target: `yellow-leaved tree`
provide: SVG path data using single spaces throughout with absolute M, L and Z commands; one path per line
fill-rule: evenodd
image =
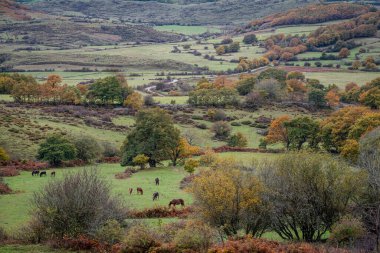
M 170 157 L 173 166 L 176 166 L 178 162 L 191 157 L 195 155 L 200 153 L 201 150 L 200 147 L 189 144 L 186 138 L 182 137 L 181 137 L 179 141 L 177 146 L 176 146 L 171 150 L 170 151 Z

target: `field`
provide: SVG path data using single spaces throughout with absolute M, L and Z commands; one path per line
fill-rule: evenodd
M 215 27 L 211 26 L 212 27 L 206 26 L 190 26 L 170 25 L 164 25 L 162 26 L 155 26 L 154 29 L 161 31 L 176 33 L 187 35 L 197 35 L 205 33 L 217 33 L 221 32 L 220 28 Z
M 343 89 L 345 85 L 351 82 L 354 82 L 361 86 L 374 79 L 380 76 L 380 73 L 376 72 L 306 72 L 305 75 L 308 78 L 314 78 L 320 80 L 321 83 L 325 85 L 334 84 Z

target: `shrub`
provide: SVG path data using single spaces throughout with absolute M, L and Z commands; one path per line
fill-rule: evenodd
M 195 126 L 201 129 L 207 129 L 207 125 L 204 123 L 199 123 L 201 124 L 198 124 Z
M 138 225 L 131 227 L 128 232 L 125 241 L 126 246 L 122 249 L 121 253 L 143 253 L 148 252 L 150 248 L 160 246 L 160 242 L 157 239 L 158 235 L 157 237 L 156 233 L 147 227 L 139 225 Z
M 141 171 L 142 170 L 144 169 L 146 164 L 148 163 L 149 159 L 149 157 L 143 154 L 138 154 L 140 155 L 135 156 L 132 161 L 134 164 L 140 166 Z
M 241 133 L 239 132 L 231 136 L 228 140 L 228 145 L 232 147 L 246 147 L 247 145 L 247 138 Z
M 199 161 L 202 166 L 209 166 L 214 163 L 217 159 L 217 155 L 216 154 L 212 149 L 209 149 L 205 151 L 204 155 L 201 156 Z
M 241 124 L 245 125 L 249 125 L 253 122 L 249 120 L 245 120 L 241 122 Z
M 5 228 L 0 227 L 0 242 L 3 242 L 7 240 L 8 239 L 8 235 L 4 229 Z
M 237 122 L 231 122 L 231 126 L 241 126 L 241 123 Z
M 197 252 L 206 252 L 211 246 L 213 242 L 214 231 L 210 227 L 203 223 L 199 222 L 188 222 L 185 228 L 179 230 L 173 240 L 176 246 L 181 249 L 191 249 Z
M 0 147 L 0 161 L 8 161 L 10 159 L 8 154 L 7 153 L 4 148 Z
M 101 147 L 98 143 L 94 138 L 90 136 L 83 135 L 81 136 L 76 136 L 72 138 L 72 142 L 74 145 L 76 149 L 76 156 L 77 158 L 86 162 L 92 161 L 96 159 L 100 156 L 102 152 Z
M 40 243 L 48 238 L 48 235 L 45 229 L 45 227 L 38 219 L 34 218 L 32 218 L 25 226 L 21 227 L 17 233 L 16 234 L 16 238 L 23 242 L 36 244 L 34 243 Z
M 148 95 L 144 97 L 144 105 L 147 106 L 153 106 L 155 103 L 153 97 L 150 95 Z
M 243 41 L 246 44 L 252 44 L 257 42 L 258 40 L 255 34 L 248 34 L 244 36 Z
M 98 172 L 94 169 L 85 169 L 74 173 L 65 175 L 64 178 L 58 181 L 55 180 L 48 183 L 42 191 L 35 193 L 33 201 L 35 209 L 33 212 L 37 220 L 42 223 L 47 232 L 52 235 L 62 239 L 64 235 L 71 237 L 81 235 L 91 234 L 96 231 L 108 221 L 113 219 L 122 222 L 126 216 L 125 209 L 119 200 L 111 196 L 111 192 L 110 187 L 107 182 L 100 178 Z
M 133 172 L 131 170 L 127 169 L 123 172 L 122 172 L 115 174 L 115 178 L 118 179 L 123 179 L 130 178 L 132 176 Z
M 122 240 L 124 235 L 124 231 L 119 222 L 115 220 L 109 220 L 101 227 L 100 227 L 96 233 L 96 239 L 102 242 L 108 243 L 108 244 L 112 245 L 116 243 L 118 243 Z
M 0 177 L 9 177 L 16 176 L 20 174 L 19 170 L 18 170 L 13 167 L 2 167 L 4 168 L 0 168 Z
M 366 231 L 364 225 L 360 220 L 350 216 L 343 216 L 338 222 L 333 225 L 329 241 L 336 243 L 342 246 L 352 246 L 352 245 L 357 239 L 361 238 L 365 235 Z
M 225 121 L 217 121 L 219 122 L 215 122 L 212 126 L 212 129 L 211 129 L 214 133 L 214 137 L 218 139 L 224 140 L 225 139 L 229 136 L 231 132 L 231 128 L 229 124 Z
M 187 160 L 186 161 L 184 166 L 184 170 L 190 174 L 193 174 L 195 170 L 195 168 L 199 166 L 199 161 L 193 159 L 189 159 Z
M 177 217 L 186 217 L 192 212 L 192 208 L 188 206 L 188 207 L 181 208 L 179 209 L 171 208 L 164 206 L 157 206 L 155 207 L 142 209 L 144 210 L 131 211 L 129 215 L 129 218 L 135 218 L 139 219 L 144 218 L 158 218 Z
M 4 194 L 8 194 L 12 192 L 12 191 L 8 185 L 3 182 L 3 178 L 1 177 L 0 177 L 0 195 Z
M 113 157 L 118 156 L 120 152 L 118 148 L 112 143 L 108 142 L 102 142 L 102 146 L 103 154 L 104 157 Z

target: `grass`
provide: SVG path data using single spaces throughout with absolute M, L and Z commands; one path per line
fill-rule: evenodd
M 361 86 L 374 79 L 380 76 L 380 73 L 376 72 L 308 72 L 304 73 L 307 78 L 310 78 L 319 79 L 322 84 L 327 85 L 331 84 L 335 84 L 341 88 L 344 88 L 347 83 L 354 82 Z
M 187 35 L 197 35 L 202 34 L 207 32 L 212 33 L 218 33 L 222 31 L 219 28 L 211 26 L 190 26 L 170 25 L 164 25 L 162 26 L 155 26 L 154 29 L 158 31 L 169 32 L 182 34 Z
M 0 253 L 66 253 L 71 252 L 73 251 L 63 250 L 53 249 L 47 246 L 43 245 L 3 245 L 5 246 L 0 246 Z
M 162 104 L 171 104 L 171 101 L 175 100 L 175 104 L 187 104 L 189 96 L 166 96 L 164 97 L 154 97 L 154 100 Z
M 187 175 L 182 168 L 172 168 L 168 167 L 153 169 L 147 169 L 134 174 L 131 178 L 122 180 L 115 179 L 115 174 L 125 169 L 118 164 L 101 164 L 96 166 L 101 176 L 110 183 L 114 194 L 124 200 L 128 207 L 132 208 L 141 209 L 155 206 L 156 205 L 168 205 L 169 201 L 175 198 L 183 198 L 186 204 L 192 203 L 192 195 L 179 189 L 179 183 L 181 179 Z M 59 169 L 55 169 L 57 176 L 56 178 L 32 177 L 30 172 L 22 172 L 20 176 L 5 178 L 5 182 L 17 193 L 1 196 L 0 201 L 0 227 L 4 228 L 8 231 L 15 231 L 29 220 L 31 213 L 31 202 L 34 192 L 42 191 L 45 184 L 49 182 L 63 177 L 67 172 L 68 174 L 84 167 L 76 167 L 78 168 Z M 144 191 L 144 196 L 137 195 L 135 190 L 130 196 L 127 189 L 132 188 L 137 189 L 135 187 L 142 187 Z M 160 200 L 152 202 L 152 194 L 157 190 L 160 194 Z M 155 186 L 154 179 L 160 177 L 160 186 Z

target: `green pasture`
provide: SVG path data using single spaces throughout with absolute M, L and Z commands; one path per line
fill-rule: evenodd
M 13 101 L 13 99 L 10 95 L 4 94 L 0 94 L 0 102 L 9 102 Z
M 154 96 L 154 101 L 158 102 L 162 104 L 171 104 L 171 101 L 175 100 L 175 104 L 187 104 L 189 96 L 168 96 L 162 97 L 156 96 L 155 98 Z
M 378 77 L 380 77 L 380 72 L 363 72 L 357 71 L 355 72 L 306 72 L 304 73 L 307 78 L 312 78 L 320 80 L 321 83 L 325 85 L 334 84 L 338 86 L 343 89 L 347 83 L 354 82 L 361 86 L 374 79 Z
M 73 251 L 64 250 L 60 249 L 53 249 L 47 246 L 43 245 L 27 245 L 9 244 L 11 245 L 6 245 L 0 246 L 0 253 L 68 253 Z
M 197 35 L 202 34 L 207 32 L 212 33 L 217 33 L 221 32 L 221 29 L 217 27 L 211 26 L 190 26 L 172 25 L 165 25 L 161 26 L 154 26 L 154 29 L 160 31 L 166 32 L 177 33 L 187 35 Z
M 98 164 L 100 165 L 89 166 L 86 168 L 96 167 L 102 177 L 110 183 L 114 194 L 124 200 L 128 208 L 136 209 L 140 209 L 152 207 L 156 205 L 168 205 L 169 201 L 175 198 L 183 198 L 187 204 L 192 202 L 192 198 L 190 194 L 179 189 L 179 181 L 188 174 L 180 167 L 173 168 L 168 167 L 153 169 L 147 169 L 134 174 L 131 178 L 125 179 L 116 179 L 114 174 L 121 172 L 125 169 L 118 164 Z M 13 194 L 0 196 L 0 226 L 10 232 L 15 230 L 24 224 L 29 220 L 32 211 L 31 206 L 31 202 L 34 192 L 42 191 L 44 186 L 47 182 L 56 180 L 63 177 L 64 174 L 73 172 L 81 168 L 70 168 L 66 169 L 54 169 L 57 174 L 57 178 L 43 177 L 32 177 L 30 172 L 21 172 L 21 175 L 14 177 L 5 177 L 5 182 L 16 192 Z M 160 192 L 160 200 L 152 202 L 152 194 L 156 191 Z M 142 187 L 144 191 L 144 195 L 137 195 L 135 191 L 136 187 Z M 157 177 L 160 178 L 160 185 L 156 186 L 153 180 Z M 133 194 L 129 195 L 128 188 L 134 188 Z

